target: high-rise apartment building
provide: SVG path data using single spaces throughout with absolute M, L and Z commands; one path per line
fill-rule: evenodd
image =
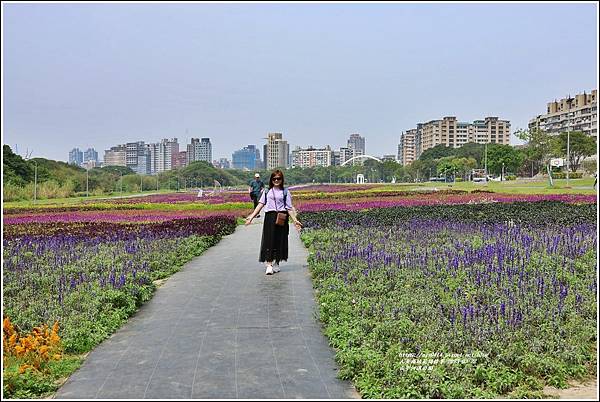
M 350 148 L 354 150 L 354 156 L 363 155 L 365 154 L 365 138 L 360 136 L 360 134 L 351 134 L 348 140 L 347 144 L 348 148 Z
M 339 165 L 343 164 L 347 161 L 354 157 L 354 149 L 347 147 L 340 147 L 339 152 Z
M 311 146 L 307 147 L 309 148 L 304 149 L 297 147 L 292 151 L 291 166 L 294 167 L 300 167 L 302 168 L 320 166 L 325 167 L 333 165 L 334 154 L 329 145 L 321 149 L 317 149 Z
M 151 156 L 144 142 L 145 141 L 138 141 L 136 142 L 132 142 L 125 144 L 126 152 L 126 166 L 130 168 L 138 174 L 143 174 L 143 175 L 151 173 Z
M 127 166 L 127 160 L 126 158 L 127 154 L 126 145 L 122 144 L 124 145 L 119 145 L 112 147 L 108 150 L 105 150 L 104 159 L 104 166 Z
M 360 134 L 354 133 L 356 134 L 351 134 L 347 142 L 347 147 L 352 150 L 352 157 L 360 156 L 361 155 L 365 155 L 365 138 L 360 136 Z M 361 164 L 361 161 L 355 160 L 352 164 Z
M 289 165 L 289 145 L 282 137 L 282 133 L 268 133 L 266 146 L 265 147 L 265 157 L 266 169 L 271 170 L 277 168 L 287 168 Z
M 165 171 L 172 170 L 174 162 L 177 158 L 179 151 L 179 145 L 177 141 L 177 137 L 172 139 L 162 139 L 158 145 L 157 172 L 159 173 Z
M 255 170 L 263 168 L 259 149 L 254 145 L 249 145 L 236 151 L 232 154 L 232 165 L 234 169 L 238 169 Z
M 73 164 L 79 166 L 83 163 L 83 152 L 80 151 L 79 148 L 73 148 L 69 153 L 69 164 Z
M 589 94 L 585 92 L 577 95 L 573 98 L 569 96 L 558 101 L 551 102 L 547 104 L 546 114 L 537 116 L 529 122 L 529 129 L 539 129 L 548 133 L 555 135 L 568 131 L 579 131 L 597 138 L 597 90 L 593 89 Z
M 83 162 L 98 162 L 98 155 L 97 151 L 93 148 L 88 148 L 84 153 L 83 158 Z
M 146 150 L 149 156 L 150 164 L 148 170 L 149 170 L 149 174 L 153 174 L 151 175 L 157 174 L 158 168 L 158 162 L 159 144 L 157 143 L 152 143 L 150 144 L 146 144 Z
M 462 146 L 467 143 L 472 142 L 482 144 L 489 143 L 510 144 L 510 122 L 506 120 L 501 120 L 496 117 L 487 117 L 483 120 L 477 120 L 472 123 L 462 122 L 458 122 L 455 116 L 449 116 L 439 120 L 433 120 L 422 124 L 420 136 L 420 148 L 421 153 L 430 148 L 442 144 L 448 147 L 457 148 Z
M 399 164 L 405 166 L 411 163 L 415 160 L 415 140 L 417 132 L 417 129 L 411 129 L 401 134 L 400 141 L 398 145 L 398 152 L 397 159 Z
M 423 123 L 418 123 L 416 129 L 414 142 L 415 144 L 415 150 L 414 155 L 415 153 L 414 160 L 419 159 L 420 156 L 422 152 L 422 133 Z
M 206 161 L 212 164 L 212 145 L 209 138 L 192 138 L 191 143 L 187 145 L 187 158 L 188 164 L 197 161 Z

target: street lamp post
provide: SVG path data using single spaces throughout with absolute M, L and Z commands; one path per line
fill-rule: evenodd
M 140 174 L 140 192 L 143 192 L 143 176 L 144 175 Z
M 37 198 L 37 162 L 34 162 L 34 202 L 36 202 Z
M 89 197 L 89 171 L 90 170 L 86 169 L 86 197 Z
M 484 163 L 484 167 L 485 173 L 484 172 L 486 179 L 486 184 L 487 182 L 488 173 L 487 168 L 487 142 L 485 145 Z
M 504 173 L 505 165 L 503 161 L 502 166 L 501 181 L 504 181 Z
M 567 162 L 567 174 L 566 172 L 567 187 L 569 187 L 569 182 L 570 158 L 570 131 L 567 131 L 567 158 L 566 156 Z

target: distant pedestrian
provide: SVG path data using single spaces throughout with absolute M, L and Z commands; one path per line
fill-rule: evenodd
M 295 227 L 300 230 L 302 226 L 296 215 L 296 211 L 292 204 L 292 198 L 291 194 L 284 186 L 284 178 L 282 170 L 275 170 L 271 174 L 268 186 L 262 193 L 259 198 L 257 206 L 251 215 L 246 218 L 245 225 L 249 225 L 262 208 L 265 207 L 265 216 L 263 226 L 262 237 L 259 261 L 265 263 L 266 267 L 266 276 L 280 271 L 279 266 L 279 261 L 287 261 L 288 255 L 288 240 L 289 230 L 288 215 L 294 222 Z
M 249 181 L 249 194 L 254 204 L 254 205 L 255 210 L 258 204 L 258 199 L 265 185 L 264 184 L 260 178 L 260 174 L 256 172 L 254 180 Z M 257 215 L 258 218 L 261 215 Z

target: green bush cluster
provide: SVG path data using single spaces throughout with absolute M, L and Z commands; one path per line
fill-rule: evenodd
M 566 176 L 566 172 L 555 172 L 557 173 L 552 173 L 552 177 L 555 179 L 566 179 L 567 175 Z M 579 179 L 583 177 L 583 173 L 579 172 L 570 172 L 569 174 L 569 178 L 572 179 Z
M 407 207 L 377 208 L 362 211 L 358 213 L 354 211 L 334 210 L 315 212 L 301 212 L 301 221 L 308 227 L 314 226 L 320 228 L 335 226 L 341 223 L 349 225 L 394 225 L 399 222 L 415 219 L 425 220 L 432 219 L 453 222 L 468 222 L 485 223 L 508 222 L 532 225 L 545 225 L 549 224 L 566 225 L 595 222 L 597 218 L 596 204 L 571 204 L 555 201 L 542 201 L 538 202 L 489 203 L 423 206 Z

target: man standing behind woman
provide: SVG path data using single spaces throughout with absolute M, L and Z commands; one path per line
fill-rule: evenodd
M 258 204 L 252 214 L 246 218 L 245 225 L 249 225 L 262 208 L 265 207 L 265 216 L 263 226 L 262 237 L 259 261 L 266 264 L 266 274 L 269 275 L 280 271 L 279 266 L 280 261 L 287 261 L 288 257 L 288 247 L 289 221 L 288 216 L 291 217 L 295 226 L 299 231 L 302 226 L 296 215 L 296 212 L 292 204 L 292 200 L 291 193 L 284 186 L 284 177 L 281 170 L 275 170 L 271 174 L 268 186 L 259 197 Z M 277 216 L 280 212 L 286 215 L 281 225 L 277 224 Z
M 254 204 L 254 208 L 256 208 L 258 204 L 258 199 L 264 187 L 264 183 L 260 179 L 260 175 L 259 173 L 255 173 L 255 179 L 250 181 L 249 184 L 249 193 L 252 200 Z M 260 218 L 260 215 L 256 216 Z

